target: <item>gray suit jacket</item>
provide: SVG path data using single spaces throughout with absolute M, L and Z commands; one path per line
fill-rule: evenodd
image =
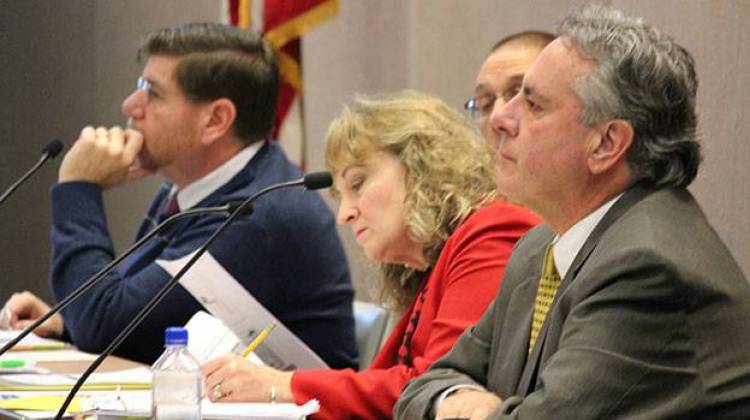
M 545 225 L 532 230 L 518 243 L 506 269 L 502 289 L 481 320 L 462 335 L 451 351 L 424 375 L 409 383 L 394 409 L 396 419 L 431 418 L 435 398 L 448 387 L 458 384 L 478 384 L 499 395 L 505 402 L 490 419 L 583 419 L 750 418 L 750 284 L 688 191 L 669 189 L 654 191 L 634 186 L 611 208 L 586 241 L 565 277 L 531 354 L 527 356 L 531 314 L 546 247 L 554 235 Z

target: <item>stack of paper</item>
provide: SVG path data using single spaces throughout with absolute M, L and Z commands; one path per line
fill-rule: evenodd
M 83 393 L 75 398 L 68 411 L 74 413 L 96 414 L 100 418 L 123 416 L 123 415 L 148 418 L 151 408 L 151 394 L 149 390 L 151 381 L 151 370 L 147 367 L 92 374 L 82 388 Z M 68 391 L 76 381 L 78 375 L 46 374 L 0 374 L 0 392 L 12 392 L 16 394 L 10 398 L 0 400 L 0 409 L 21 410 L 36 410 L 37 415 L 47 411 L 53 415 L 62 404 Z M 207 398 L 202 401 L 202 413 L 204 419 L 303 419 L 319 410 L 318 400 L 313 400 L 304 405 L 273 403 L 211 403 Z
M 9 351 L 34 350 L 46 350 L 61 349 L 66 347 L 69 345 L 64 342 L 56 340 L 41 338 L 32 333 L 28 335 L 12 348 Z M 15 330 L 10 331 L 4 330 L 0 330 L 0 346 L 4 345 L 19 335 L 21 331 Z
M 151 395 L 149 391 L 126 391 L 122 392 L 97 392 L 75 397 L 67 413 L 90 415 L 95 415 L 99 418 L 113 417 L 118 418 L 126 417 L 149 418 L 151 409 Z M 319 411 L 319 404 L 317 400 L 312 400 L 305 404 L 300 406 L 294 404 L 276 403 L 212 403 L 205 398 L 202 403 L 202 416 L 204 420 L 221 419 L 260 419 L 277 420 L 286 419 L 293 420 L 302 419 Z M 54 415 L 67 396 L 63 394 L 51 394 L 47 393 L 20 397 L 15 399 L 0 400 L 0 409 L 34 411 L 38 414 Z
M 12 374 L 0 375 L 0 392 L 16 391 L 69 391 L 79 377 L 76 375 L 50 374 Z M 95 373 L 90 376 L 81 389 L 86 390 L 127 390 L 150 389 L 151 377 L 150 369 L 144 367 L 104 373 Z
M 204 398 L 201 409 L 203 419 L 209 420 L 216 419 L 266 419 L 271 420 L 290 419 L 303 419 L 307 416 L 313 414 L 319 410 L 319 404 L 317 400 L 312 400 L 305 404 L 300 406 L 294 404 L 276 403 L 212 403 Z M 100 416 L 126 416 L 149 417 L 151 408 L 151 394 L 146 392 L 130 392 L 115 400 L 111 399 L 105 400 L 95 396 L 93 400 L 94 409 L 83 413 Z
M 86 361 L 91 362 L 95 360 L 97 356 L 93 354 L 79 351 L 72 348 L 67 348 L 58 350 L 36 350 L 16 351 L 10 352 L 0 356 L 0 360 L 23 360 L 29 362 L 84 362 Z
M 270 420 L 277 419 L 303 419 L 307 416 L 316 413 L 319 409 L 319 402 L 316 400 L 312 400 L 303 405 L 299 406 L 294 404 L 274 403 L 226 403 L 216 404 L 204 399 L 202 407 L 202 412 L 204 419 L 266 419 Z
M 4 399 L 0 400 L 0 408 L 10 410 L 41 411 L 56 412 L 61 407 L 67 396 L 60 394 L 39 394 L 37 395 L 25 396 L 17 398 Z M 69 412 L 76 413 L 83 411 L 83 407 L 80 398 L 76 396 L 69 406 Z

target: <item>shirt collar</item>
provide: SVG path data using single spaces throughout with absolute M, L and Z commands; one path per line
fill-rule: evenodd
M 181 210 L 190 209 L 214 192 L 227 183 L 243 169 L 265 143 L 265 141 L 259 141 L 248 146 L 217 168 L 203 177 L 195 181 L 179 191 L 177 197 L 177 201 Z M 173 186 L 169 196 L 175 193 L 177 187 Z
M 560 277 L 564 279 L 574 259 L 594 229 L 611 207 L 623 194 L 621 193 L 604 204 L 574 225 L 561 236 L 556 236 L 553 241 L 554 247 L 554 261 Z

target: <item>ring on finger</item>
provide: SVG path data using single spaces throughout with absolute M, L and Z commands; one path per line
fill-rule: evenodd
M 224 395 L 221 389 L 221 383 L 218 383 L 212 387 L 212 395 L 214 399 L 215 400 L 219 400 L 224 397 Z

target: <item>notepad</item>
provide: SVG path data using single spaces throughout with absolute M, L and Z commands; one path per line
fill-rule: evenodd
M 150 390 L 151 378 L 151 371 L 146 367 L 137 368 L 103 373 L 92 374 L 83 385 L 81 390 L 94 391 L 121 390 Z M 75 384 L 78 377 L 74 375 L 50 374 L 8 374 L 0 376 L 0 391 L 4 392 L 25 391 L 68 391 Z
M 32 333 L 25 337 L 20 342 L 10 349 L 10 351 L 47 350 L 63 349 L 70 345 L 61 341 L 43 338 L 42 338 Z M 14 339 L 22 332 L 17 330 L 10 331 L 4 330 L 0 330 L 0 346 L 4 345 L 13 339 Z
M 318 400 L 312 400 L 303 405 L 299 405 L 284 403 L 213 403 L 203 398 L 201 409 L 203 419 L 208 420 L 233 419 L 264 419 L 268 420 L 279 419 L 302 419 L 319 411 L 319 404 Z M 101 416 L 126 416 L 149 417 L 151 408 L 151 393 L 137 392 L 125 394 L 117 400 L 94 395 L 92 405 L 97 408 L 82 413 Z
M 213 403 L 204 399 L 202 409 L 203 419 L 302 419 L 319 411 L 320 406 L 318 400 L 311 400 L 303 405 L 299 405 L 284 403 Z
M 204 420 L 244 419 L 291 420 L 302 419 L 319 411 L 320 406 L 318 400 L 312 400 L 303 405 L 299 405 L 284 403 L 213 403 L 204 398 L 201 409 Z M 68 409 L 68 413 L 114 417 L 127 416 L 146 418 L 150 416 L 151 404 L 151 393 L 147 391 L 127 391 L 123 392 L 99 392 L 75 397 Z M 24 396 L 12 399 L 0 400 L 0 409 L 46 412 L 56 413 L 67 395 L 61 394 L 53 395 L 42 395 Z
M 7 353 L 0 358 L 0 359 L 19 359 L 36 362 L 77 362 L 92 361 L 96 359 L 97 355 L 80 351 L 72 348 L 65 348 L 67 349 L 49 350 L 13 351 L 12 353 Z
M 47 411 L 57 411 L 62 405 L 66 398 L 66 395 L 38 395 L 34 396 L 22 397 L 17 398 L 0 400 L 0 408 L 11 410 L 24 410 Z M 67 410 L 72 413 L 77 413 L 82 411 L 83 407 L 79 398 L 75 396 Z

